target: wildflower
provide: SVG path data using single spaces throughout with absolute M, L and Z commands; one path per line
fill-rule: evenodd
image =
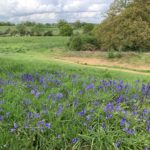
M 124 126 L 126 122 L 126 118 L 123 118 L 120 123 L 120 126 Z
M 106 129 L 107 127 L 105 123 L 106 122 L 102 122 L 102 125 L 103 129 Z
M 116 142 L 115 145 L 118 149 L 119 148 L 121 144 L 121 141 L 120 140 Z
M 25 122 L 24 127 L 27 129 L 29 125 L 28 126 L 28 122 Z
M 120 104 L 116 105 L 116 111 L 121 111 L 122 109 L 120 105 L 118 105 Z
M 40 116 L 40 114 L 39 113 L 35 113 L 34 116 L 34 118 L 39 118 Z
M 149 133 L 150 133 L 150 125 L 147 125 L 147 128 L 146 128 Z
M 78 100 L 75 100 L 73 105 L 75 108 L 78 104 Z
M 119 96 L 116 100 L 116 103 L 121 103 L 123 100 L 123 96 Z
M 86 90 L 94 89 L 94 84 L 93 83 L 89 84 L 87 87 L 86 85 Z
M 50 129 L 51 127 L 50 123 L 45 123 L 46 128 Z
M 56 116 L 58 116 L 62 113 L 63 107 L 64 106 L 59 106 L 58 110 L 56 114 Z
M 86 109 L 83 109 L 82 111 L 78 113 L 80 116 L 84 116 L 86 113 Z
M 39 79 L 39 83 L 42 84 L 44 83 L 45 79 L 44 77 L 40 77 Z
M 86 115 L 86 120 L 89 122 L 90 121 L 92 117 L 89 115 L 87 117 Z
M 99 105 L 99 101 L 97 100 L 96 99 L 93 103 L 93 105 L 98 106 Z
M 113 117 L 112 114 L 107 114 L 106 117 L 106 119 L 109 119 Z
M 106 111 L 104 112 L 108 111 L 112 112 L 114 110 L 114 106 L 110 101 L 105 107 L 104 111 Z
M 71 143 L 74 144 L 78 141 L 78 138 L 74 137 L 76 138 L 73 138 Z
M 63 94 L 61 93 L 57 93 L 56 96 L 57 99 L 59 100 L 63 98 Z
M 13 128 L 9 130 L 11 131 L 9 132 L 15 132 L 18 127 L 17 123 L 14 123 Z
M 14 129 L 17 129 L 18 127 L 17 123 L 14 123 Z
M 125 128 L 122 130 L 124 131 L 128 134 L 135 134 L 135 131 L 131 129 Z
M 41 95 L 41 93 L 37 91 L 35 95 L 36 99 L 37 98 Z
M 80 95 L 84 94 L 84 92 L 85 91 L 81 90 L 78 92 Z
M 0 104 L 3 104 L 5 102 L 1 100 L 0 99 Z
M 0 88 L 0 94 L 4 93 L 3 92 L 3 89 Z
M 0 115 L 0 121 L 4 120 L 3 119 L 3 116 Z

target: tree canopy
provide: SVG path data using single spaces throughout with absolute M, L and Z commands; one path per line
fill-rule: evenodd
M 108 16 L 102 23 L 95 28 L 94 32 L 99 41 L 104 49 L 124 50 L 125 51 L 129 50 L 138 51 L 144 50 L 145 51 L 150 51 L 150 14 L 150 2 L 147 0 L 134 0 L 133 2 L 129 3 L 120 9 L 120 12 L 117 12 L 117 14 L 114 13 L 115 15 Z

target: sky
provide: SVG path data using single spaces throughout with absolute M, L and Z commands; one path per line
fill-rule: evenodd
M 77 20 L 79 20 L 82 22 L 86 22 L 97 23 L 101 22 L 104 18 L 107 11 L 110 5 L 114 0 L 0 0 L 0 21 L 14 22 L 15 23 L 29 21 L 33 22 L 48 23 L 54 23 L 61 19 L 63 19 L 69 22 L 73 22 Z

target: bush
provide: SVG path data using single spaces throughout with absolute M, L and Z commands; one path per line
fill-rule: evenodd
M 69 24 L 65 24 L 59 28 L 60 30 L 60 35 L 65 36 L 71 36 L 73 33 L 73 29 Z
M 97 40 L 94 36 L 90 35 L 75 35 L 71 37 L 69 42 L 68 45 L 71 50 L 79 50 L 77 51 L 84 50 L 96 50 L 100 48 L 99 42 Z
M 73 36 L 71 37 L 69 42 L 68 45 L 70 49 L 80 51 L 82 48 L 82 41 L 80 36 L 74 35 L 76 36 Z
M 27 32 L 26 26 L 23 24 L 18 24 L 16 27 L 17 32 L 22 36 L 26 35 L 26 30 Z
M 111 59 L 116 58 L 121 58 L 122 56 L 122 55 L 121 51 L 117 51 L 117 53 L 115 50 L 111 49 L 109 51 L 108 49 L 107 58 Z
M 88 23 L 86 23 L 83 27 L 83 32 L 86 33 L 90 33 L 94 28 L 94 24 Z
M 52 31 L 46 31 L 44 34 L 44 36 L 52 36 L 53 35 Z

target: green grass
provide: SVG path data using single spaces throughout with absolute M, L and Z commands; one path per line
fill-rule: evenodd
M 145 121 L 149 115 L 147 113 L 144 118 L 138 119 L 138 118 L 145 108 L 150 111 L 148 100 L 144 95 L 144 102 L 141 103 L 141 84 L 147 84 L 150 80 L 150 76 L 135 75 L 102 69 L 89 68 L 78 65 L 73 65 L 52 60 L 47 61 L 41 57 L 32 57 L 32 60 L 28 55 L 22 54 L 18 54 L 16 55 L 0 56 L 0 80 L 1 84 L 0 87 L 3 91 L 0 95 L 0 116 L 4 116 L 0 123 L 0 148 L 9 150 L 32 149 L 48 150 L 61 149 L 76 149 L 83 150 L 81 149 L 102 150 L 113 150 L 118 149 L 114 146 L 116 142 L 121 141 L 119 149 L 123 150 L 124 149 L 140 150 L 150 146 L 149 144 L 150 136 L 146 129 L 147 125 Z M 121 108 L 129 112 L 125 115 L 122 111 L 105 112 L 104 109 L 108 102 L 112 102 L 116 108 L 115 99 L 120 95 L 127 97 L 127 103 L 121 102 Z M 107 85 L 105 90 L 98 90 L 99 85 L 104 86 L 102 79 L 106 82 L 117 82 L 117 86 L 124 86 L 128 84 L 127 88 L 114 92 L 110 89 L 115 89 L 114 85 Z M 120 125 L 120 122 L 124 116 L 130 124 L 129 128 L 135 131 L 134 135 L 126 133 Z M 27 74 L 33 76 L 34 80 L 29 82 L 25 79 L 22 83 L 21 76 Z M 138 113 L 133 118 L 132 113 L 132 106 L 138 106 Z M 37 89 L 40 93 L 39 97 L 30 93 L 33 89 Z M 90 84 L 94 84 L 94 88 L 90 89 L 86 92 L 86 86 Z M 53 96 L 62 93 L 64 97 L 54 99 Z M 113 118 L 106 119 L 105 116 L 110 113 L 113 115 Z M 139 99 L 129 98 L 135 95 L 139 96 Z M 86 109 L 85 114 L 81 115 L 78 114 Z M 77 138 L 78 140 L 72 143 L 73 138 Z M 78 101 L 77 107 L 74 105 L 77 99 Z M 79 94 L 79 90 L 83 91 L 83 94 Z M 50 123 L 51 127 L 47 125 L 44 123 Z M 107 129 L 102 125 L 106 123 Z M 118 80 L 124 80 L 123 84 Z M 92 119 L 85 121 L 88 117 Z M 138 84 L 136 80 L 141 80 Z M 30 118 L 28 113 L 32 114 Z M 61 107 L 62 111 L 58 111 Z M 125 92 L 128 88 L 128 93 Z M 48 98 L 49 94 L 52 97 Z
M 68 41 L 68 37 L 54 36 L 50 37 L 1 37 L 0 40 L 0 53 L 18 53 L 35 52 L 51 52 L 49 51 L 57 48 L 58 49 L 66 49 L 66 45 Z
M 149 92 L 145 94 L 141 92 L 143 83 L 148 89 L 150 80 L 150 76 L 141 75 L 129 73 L 125 73 L 118 71 L 111 71 L 107 69 L 101 69 L 91 66 L 85 66 L 77 64 L 69 64 L 62 61 L 56 61 L 53 57 L 58 55 L 63 56 L 73 53 L 77 56 L 77 52 L 70 52 L 66 50 L 66 44 L 68 41 L 68 37 L 6 37 L 0 38 L 0 149 L 5 150 L 58 150 L 65 150 L 76 149 L 81 150 L 85 149 L 98 150 L 114 150 L 118 149 L 115 145 L 116 141 L 121 143 L 119 149 L 136 150 L 141 150 L 149 146 L 150 136 L 147 130 L 148 123 L 147 122 L 150 110 L 149 103 Z M 115 108 L 117 107 L 116 100 L 120 95 L 126 98 L 126 102 L 120 102 L 121 111 L 104 111 L 108 103 L 111 102 Z M 130 124 L 126 123 L 123 127 L 120 123 L 124 117 Z M 145 109 L 149 111 L 141 119 L 141 115 Z M 127 133 L 127 128 L 134 132 L 134 134 Z M 83 58 L 86 54 L 82 52 L 80 54 Z M 112 114 L 112 118 L 108 115 Z

